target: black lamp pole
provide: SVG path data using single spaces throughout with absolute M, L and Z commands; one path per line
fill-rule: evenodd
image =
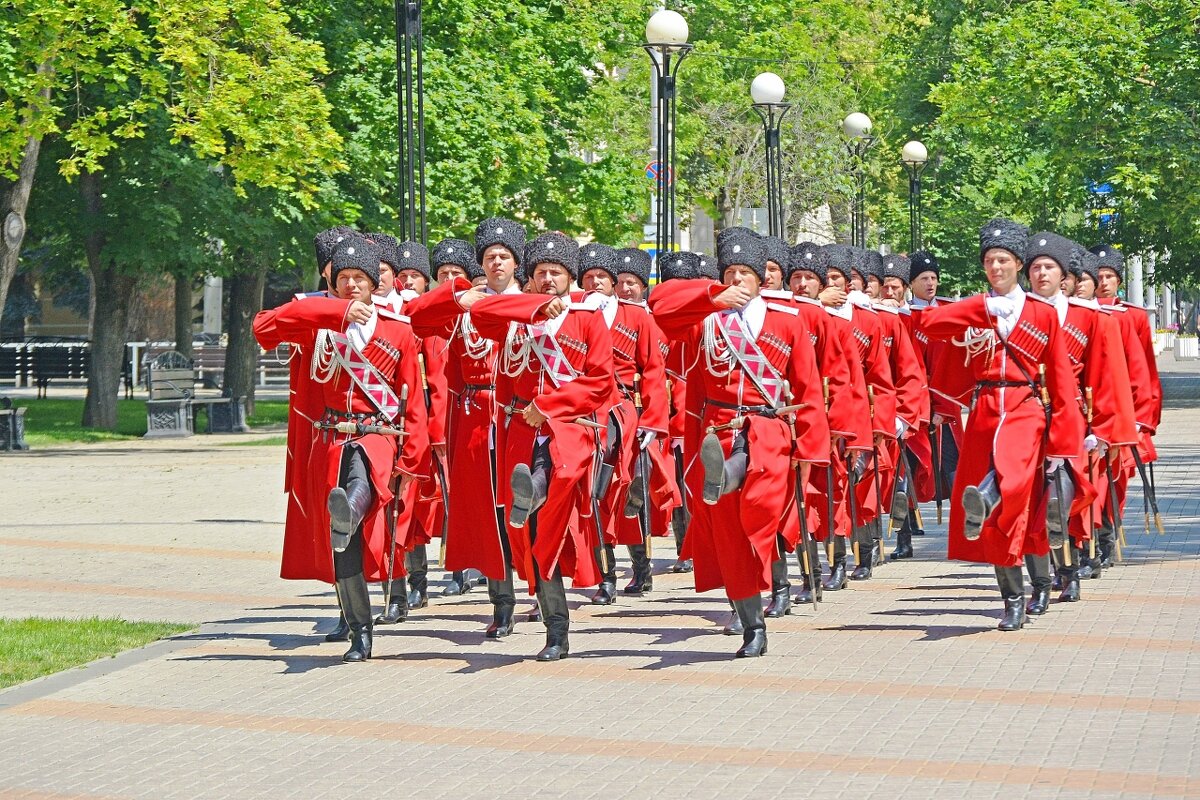
M 660 170 L 657 182 L 656 201 L 656 259 L 675 249 L 675 140 L 676 100 L 676 76 L 681 62 L 692 49 L 690 44 L 647 43 L 643 45 L 649 56 L 655 72 L 657 94 L 656 117 L 656 136 Z
M 911 160 L 905 159 L 903 162 L 909 177 L 910 244 L 910 253 L 921 250 L 923 246 L 923 240 L 921 210 L 921 175 L 927 163 L 926 160 Z
M 425 244 L 427 239 L 425 176 L 425 151 L 423 85 L 423 38 L 421 26 L 421 0 L 395 0 L 398 121 L 398 188 L 400 231 L 403 238 Z
M 782 119 L 791 107 L 789 103 L 756 103 L 751 106 L 758 114 L 763 122 L 766 146 L 766 170 L 768 213 L 768 231 L 771 236 L 782 236 L 783 220 L 782 158 L 781 154 L 780 133 Z
M 855 194 L 851 215 L 852 237 L 852 245 L 861 248 L 866 248 L 867 230 L 867 221 L 865 211 L 865 192 L 866 180 L 864 166 L 865 155 L 875 141 L 875 137 L 868 135 L 864 135 L 848 140 L 846 144 L 852 158 L 852 175 L 855 186 Z

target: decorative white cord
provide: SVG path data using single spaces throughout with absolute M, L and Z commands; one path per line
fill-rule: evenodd
M 479 335 L 468 314 L 463 314 L 460 318 L 459 330 L 464 346 L 465 354 L 469 357 L 476 360 L 484 360 L 492 352 L 494 345 L 493 341 Z
M 988 328 L 980 328 L 970 327 L 964 333 L 962 339 L 952 339 L 952 344 L 965 349 L 964 366 L 969 365 L 972 358 L 987 350 L 990 359 L 993 355 L 996 344 L 995 330 Z
M 700 345 L 705 361 L 705 366 L 709 373 L 717 377 L 723 377 L 728 375 L 732 369 L 733 357 L 730 350 L 716 330 L 716 314 L 708 316 L 704 322 L 704 330 Z
M 531 340 L 527 333 L 515 347 L 514 340 L 518 331 L 521 327 L 519 323 L 511 323 L 501 355 L 499 368 L 506 376 L 516 378 L 528 370 L 532 351 Z
M 314 349 L 310 371 L 310 376 L 315 382 L 323 384 L 328 383 L 336 374 L 338 367 L 331 338 L 331 331 L 327 329 L 320 329 L 317 333 L 314 345 Z

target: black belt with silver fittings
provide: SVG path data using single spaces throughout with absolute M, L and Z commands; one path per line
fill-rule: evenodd
M 483 408 L 475 403 L 475 398 L 478 393 L 483 392 L 491 392 L 495 390 L 495 384 L 487 384 L 465 383 L 463 392 L 459 397 L 459 402 L 464 406 L 464 413 L 469 415 L 472 405 L 478 408 Z
M 715 407 L 735 411 L 737 416 L 756 415 L 774 418 L 777 416 L 777 409 L 772 406 L 763 404 L 757 405 L 747 405 L 726 403 L 712 399 L 706 399 L 703 403 L 707 406 L 711 405 Z
M 328 441 L 330 437 L 336 438 L 339 433 L 352 438 L 371 433 L 386 433 L 403 436 L 390 422 L 376 412 L 353 412 L 337 409 L 326 408 L 322 417 L 313 425 L 321 431 L 323 440 Z

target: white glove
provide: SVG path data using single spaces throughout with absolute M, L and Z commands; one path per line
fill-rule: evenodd
M 1061 467 L 1066 461 L 1062 458 L 1053 457 L 1046 460 L 1046 472 L 1048 475 L 1053 473 Z
M 904 435 L 909 428 L 909 426 L 901 417 L 897 417 L 895 421 L 896 439 L 902 439 Z
M 1091 452 L 1095 450 L 1099 444 L 1098 438 L 1094 434 L 1090 434 L 1085 437 L 1084 442 L 1085 452 Z

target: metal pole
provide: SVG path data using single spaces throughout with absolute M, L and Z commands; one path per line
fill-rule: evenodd
M 675 245 L 675 192 L 674 188 L 675 162 L 676 74 L 683 59 L 692 48 L 688 45 L 668 45 L 656 43 L 642 45 L 651 59 L 655 74 L 658 97 L 657 109 L 658 125 L 658 162 L 660 166 L 660 174 L 657 182 L 656 223 L 656 261 L 662 254 L 672 251 Z
M 419 237 L 414 237 L 414 240 L 426 245 L 428 236 L 426 213 L 426 176 L 423 72 L 423 41 L 421 0 L 409 3 L 409 35 L 416 40 L 416 63 L 417 129 L 418 151 L 417 157 L 418 177 L 417 183 L 419 218 Z

